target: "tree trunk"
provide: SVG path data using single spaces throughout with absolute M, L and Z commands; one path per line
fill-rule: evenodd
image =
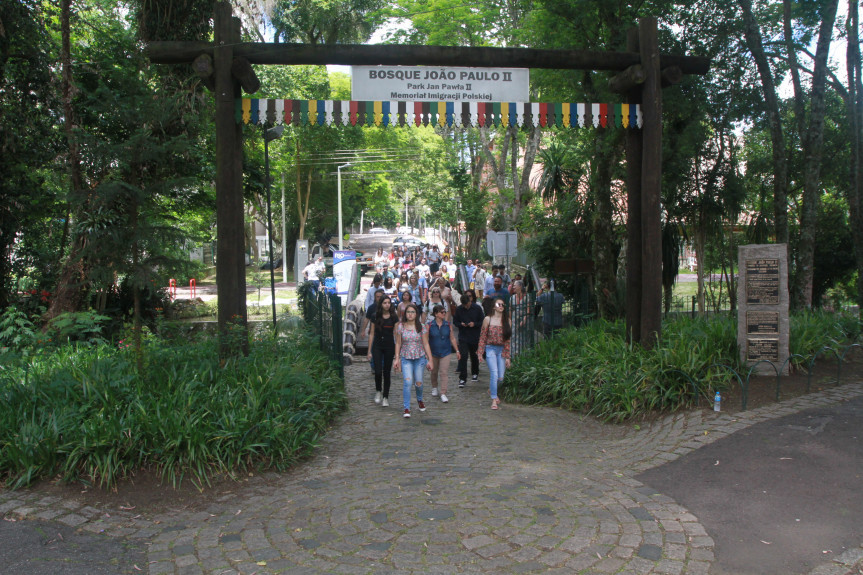
M 706 235 L 703 225 L 699 225 L 694 234 L 694 238 L 696 257 L 697 291 L 696 297 L 697 299 L 697 306 L 699 315 L 705 315 L 705 268 L 704 263 L 705 253 Z
M 132 244 L 132 278 L 131 287 L 133 291 L 134 341 L 136 364 L 139 375 L 143 374 L 142 324 L 141 303 L 141 287 L 136 278 L 140 277 L 139 263 L 138 220 L 138 209 L 137 202 L 133 199 L 130 203 L 130 210 L 132 235 L 133 239 Z
M 515 188 L 515 199 L 513 221 L 518 226 L 522 209 L 526 206 L 530 197 L 530 177 L 541 138 L 541 129 L 538 127 L 532 127 L 527 137 L 521 176 L 519 179 L 514 168 L 512 176 Z
M 794 112 L 796 125 L 800 141 L 803 141 L 805 129 L 805 107 L 797 57 L 797 50 L 793 38 L 793 34 L 791 12 L 791 0 L 783 0 L 783 26 L 784 38 L 794 93 Z
M 863 275 L 863 214 L 861 210 L 863 198 L 863 74 L 861 74 L 861 60 L 859 26 L 859 9 L 857 0 L 848 0 L 848 17 L 846 23 L 847 38 L 846 59 L 846 67 L 848 82 L 848 96 L 846 100 L 848 135 L 851 157 L 851 165 L 849 171 L 849 182 L 847 196 L 850 208 L 850 215 L 858 275 L 857 288 L 858 313 L 863 312 Z
M 312 172 L 313 168 L 309 166 L 305 196 L 303 199 L 302 189 L 301 170 L 299 159 L 300 159 L 300 145 L 298 140 L 296 146 L 295 164 L 297 171 L 297 182 L 296 186 L 297 200 L 297 206 L 299 221 L 299 239 L 305 239 L 305 226 L 308 218 L 311 187 Z
M 80 159 L 80 150 L 75 133 L 77 118 L 73 105 L 75 91 L 71 60 L 71 0 L 61 0 L 61 52 L 63 109 L 65 118 L 64 126 L 68 147 L 66 166 L 69 178 L 69 202 L 73 207 L 71 219 L 75 219 L 75 212 L 80 212 L 86 201 Z M 73 233 L 72 245 L 61 268 L 56 290 L 45 319 L 52 319 L 65 312 L 77 311 L 81 307 L 86 289 L 86 268 L 82 253 L 86 239 Z
M 789 237 L 787 207 L 788 173 L 785 140 L 782 128 L 778 99 L 772 73 L 763 46 L 762 35 L 753 14 L 751 0 L 737 0 L 743 12 L 744 34 L 747 45 L 755 61 L 762 83 L 762 90 L 767 110 L 771 136 L 774 179 L 774 212 L 776 239 L 778 243 L 788 243 Z
M 597 209 L 592 222 L 594 239 L 592 249 L 595 274 L 595 290 L 598 315 L 603 318 L 613 318 L 618 311 L 615 306 L 616 278 L 614 271 L 615 258 L 614 254 L 613 205 L 611 197 L 612 166 L 615 162 L 615 155 L 608 141 L 608 132 L 600 130 L 597 134 L 594 162 L 594 181 L 593 185 Z
M 812 286 L 814 274 L 814 254 L 818 209 L 820 202 L 820 172 L 822 156 L 826 107 L 825 99 L 827 64 L 833 29 L 839 0 L 831 0 L 823 10 L 815 59 L 810 100 L 810 113 L 809 124 L 804 145 L 804 186 L 797 259 L 797 270 L 791 295 L 791 305 L 797 308 L 812 308 Z

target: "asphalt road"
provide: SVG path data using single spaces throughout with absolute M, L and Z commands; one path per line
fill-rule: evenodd
M 140 541 L 133 543 L 123 539 L 79 531 L 75 528 L 55 522 L 38 520 L 11 520 L 0 520 L 0 574 L 52 575 L 122 575 L 134 573 L 147 573 L 147 563 L 146 548 Z
M 748 427 L 671 462 L 639 474 L 636 479 L 673 498 L 697 517 L 714 539 L 716 560 L 710 572 L 715 575 L 782 574 L 807 573 L 816 566 L 850 549 L 858 547 L 863 539 L 863 496 L 861 492 L 863 469 L 863 397 L 827 408 L 811 409 Z

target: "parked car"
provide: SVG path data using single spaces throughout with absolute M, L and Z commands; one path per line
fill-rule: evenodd
M 393 247 L 401 247 L 410 249 L 414 249 L 423 246 L 424 242 L 415 237 L 409 236 L 399 236 L 394 239 L 393 244 L 392 242 Z
M 379 235 L 389 234 L 389 231 L 385 228 L 373 228 L 368 232 L 371 234 L 381 234 Z
M 261 265 L 260 270 L 270 270 L 272 266 L 272 261 L 268 260 Z M 275 262 L 275 267 L 272 269 L 277 269 L 282 267 L 282 259 L 280 256 Z

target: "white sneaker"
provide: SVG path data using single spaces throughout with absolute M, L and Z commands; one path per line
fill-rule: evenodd
M 432 396 L 438 396 L 438 389 L 435 387 L 433 387 L 431 393 Z
M 380 404 L 381 402 L 382 397 L 382 393 L 380 392 L 376 392 L 374 399 L 374 403 L 376 404 Z
M 440 399 L 442 403 L 448 403 L 448 399 L 446 395 L 445 394 L 441 394 Z
M 388 400 L 387 398 L 383 398 L 382 401 L 382 407 L 388 407 L 389 405 Z

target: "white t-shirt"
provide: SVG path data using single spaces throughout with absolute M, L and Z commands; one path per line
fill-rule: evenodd
M 319 281 L 320 266 L 317 263 L 313 262 L 307 265 L 303 270 L 303 273 L 309 281 Z
M 419 273 L 421 277 L 426 278 L 430 272 L 430 269 L 428 265 L 424 264 L 420 264 L 415 267 L 415 271 Z
M 443 299 L 439 302 L 432 302 L 430 298 L 423 306 L 423 310 L 427 315 L 427 317 L 431 317 L 433 318 L 432 314 L 433 308 L 437 305 L 442 305 L 448 314 L 449 311 L 449 306 L 447 302 Z

